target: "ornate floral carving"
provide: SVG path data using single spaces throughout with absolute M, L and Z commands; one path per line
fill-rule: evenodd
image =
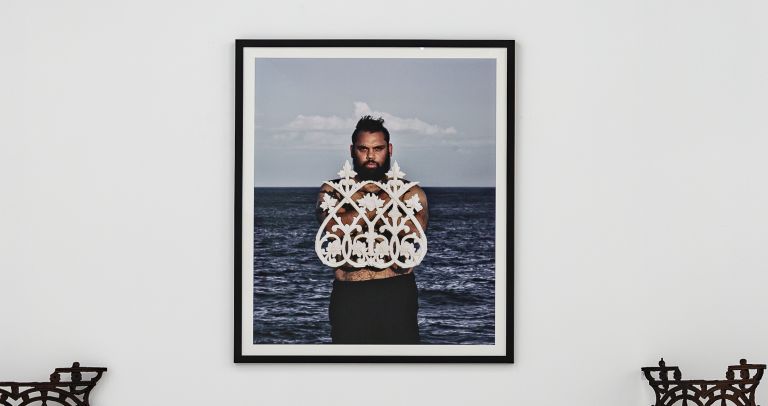
M 89 394 L 107 368 L 82 367 L 76 361 L 71 368 L 56 368 L 50 376 L 50 382 L 0 382 L 0 406 L 89 406 Z
M 386 268 L 395 265 L 404 268 L 414 267 L 421 262 L 427 252 L 427 241 L 425 233 L 415 215 L 425 209 L 416 194 L 404 200 L 404 195 L 419 182 L 403 182 L 404 174 L 396 161 L 386 174 L 387 178 L 386 182 L 370 181 L 357 182 L 354 178 L 356 174 L 347 160 L 338 175 L 342 178 L 335 182 L 324 182 L 336 192 L 335 199 L 329 192 L 324 195 L 320 207 L 327 214 L 318 231 L 315 242 L 315 249 L 318 256 L 324 264 L 333 267 L 344 266 Z M 345 206 L 352 207 L 355 213 L 351 221 L 344 223 L 339 211 Z M 354 200 L 354 196 L 369 184 L 375 185 L 380 191 L 379 195 L 368 192 Z M 385 195 L 389 200 L 382 199 L 380 195 Z
M 766 368 L 766 364 L 748 364 L 746 359 L 741 359 L 739 365 L 729 366 L 726 375 L 726 380 L 682 380 L 682 375 L 678 366 L 667 366 L 662 358 L 656 367 L 645 367 L 641 368 L 645 376 L 655 393 L 655 402 L 653 406 L 705 405 L 750 406 L 756 406 L 755 392 Z M 739 379 L 735 377 L 735 371 L 739 371 Z M 672 373 L 672 378 L 668 377 Z

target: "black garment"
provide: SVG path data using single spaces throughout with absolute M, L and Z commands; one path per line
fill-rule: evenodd
M 334 280 L 329 309 L 332 342 L 336 344 L 419 344 L 419 336 L 417 316 L 418 306 L 418 294 L 414 274 L 409 274 L 382 279 L 354 282 Z

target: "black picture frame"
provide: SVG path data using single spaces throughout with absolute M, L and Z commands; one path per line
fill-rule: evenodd
M 513 363 L 514 334 L 514 182 L 515 110 L 515 42 L 511 40 L 272 40 L 238 39 L 235 44 L 235 184 L 234 209 L 234 363 L 467 363 Z M 501 319 L 504 323 L 503 339 L 497 337 L 494 351 L 489 350 L 488 354 L 457 354 L 449 348 L 443 353 L 383 355 L 364 351 L 347 353 L 326 350 L 335 348 L 336 344 L 317 344 L 311 353 L 291 351 L 290 345 L 284 345 L 285 350 L 260 351 L 258 345 L 249 346 L 244 337 L 244 333 L 253 328 L 253 324 L 248 325 L 244 316 L 249 305 L 242 301 L 247 300 L 249 286 L 244 281 L 248 274 L 244 269 L 254 262 L 244 257 L 246 244 L 252 244 L 244 220 L 253 215 L 253 205 L 244 201 L 246 188 L 253 189 L 253 185 L 245 186 L 246 171 L 254 170 L 245 163 L 245 146 L 252 145 L 248 137 L 255 137 L 254 133 L 247 133 L 245 123 L 253 119 L 254 112 L 244 111 L 246 93 L 253 90 L 244 87 L 245 61 L 252 50 L 268 52 L 277 49 L 290 49 L 299 52 L 321 52 L 328 48 L 347 49 L 352 53 L 357 49 L 423 49 L 473 51 L 496 50 L 502 57 L 505 68 L 504 85 L 500 88 L 497 81 L 497 92 L 502 92 L 506 107 L 505 128 L 499 136 L 501 130 L 497 129 L 497 139 L 502 135 L 505 139 L 505 162 L 496 162 L 497 167 L 504 165 L 505 181 L 503 185 L 505 189 L 505 207 L 495 207 L 506 213 L 503 240 L 505 248 L 505 270 L 495 268 L 496 275 L 503 275 L 504 283 L 495 287 L 505 289 L 502 296 L 496 291 L 496 310 L 505 312 Z M 501 238 L 497 232 L 496 238 L 497 246 Z M 498 303 L 499 296 L 503 297 L 504 303 Z

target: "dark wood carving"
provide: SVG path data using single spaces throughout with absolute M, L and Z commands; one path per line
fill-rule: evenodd
M 0 406 L 89 406 L 89 394 L 107 368 L 80 367 L 79 362 L 74 362 L 71 368 L 56 368 L 50 376 L 50 382 L 0 382 Z
M 682 380 L 680 369 L 676 366 L 667 367 L 662 357 L 658 367 L 645 367 L 641 369 L 655 393 L 655 406 L 756 406 L 755 391 L 766 368 L 766 364 L 748 364 L 745 359 L 741 359 L 739 365 L 729 366 L 725 380 Z

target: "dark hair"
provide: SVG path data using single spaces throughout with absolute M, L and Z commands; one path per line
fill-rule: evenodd
M 384 119 L 380 117 L 378 118 L 374 118 L 370 115 L 366 115 L 361 118 L 358 122 L 354 131 L 352 135 L 352 143 L 355 144 L 357 139 L 358 134 L 364 132 L 383 132 L 386 142 L 389 143 L 390 137 L 389 131 L 384 127 Z

